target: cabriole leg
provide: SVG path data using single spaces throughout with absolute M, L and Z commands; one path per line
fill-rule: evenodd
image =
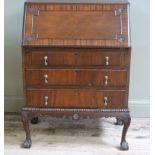
M 29 121 L 28 112 L 24 111 L 22 111 L 22 121 L 24 129 L 26 134 L 26 138 L 22 146 L 25 148 L 30 148 L 32 144 L 30 131 L 29 126 Z
M 122 150 L 128 150 L 129 148 L 128 144 L 126 140 L 126 136 L 131 120 L 131 118 L 129 113 L 126 114 L 121 118 L 121 122 L 122 121 L 124 126 L 123 127 L 122 136 L 120 145 Z

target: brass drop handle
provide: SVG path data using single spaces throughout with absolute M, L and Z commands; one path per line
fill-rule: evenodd
M 105 85 L 108 85 L 108 81 L 109 77 L 107 76 L 108 75 L 104 76 L 105 81 L 104 82 Z
M 48 104 L 48 96 L 45 96 L 44 98 L 45 100 L 44 105 L 47 106 Z
M 108 101 L 107 103 L 108 100 L 108 97 L 104 97 L 104 105 L 107 106 L 108 105 Z
M 109 57 L 107 55 L 105 58 L 105 65 L 108 66 L 109 64 Z
M 46 85 L 48 82 L 48 75 L 46 73 L 44 76 L 44 81 Z
M 47 66 L 48 64 L 48 56 L 44 56 L 44 65 Z

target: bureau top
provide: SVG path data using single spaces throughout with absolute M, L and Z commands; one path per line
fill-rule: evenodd
M 26 2 L 24 12 L 23 33 L 23 37 L 22 46 L 45 46 L 78 47 L 130 47 L 129 22 L 128 5 L 127 1 L 121 1 L 116 0 L 114 1 L 118 3 L 111 3 L 109 2 L 113 0 L 107 1 L 104 1 L 109 3 L 97 3 L 96 4 L 92 3 L 46 3 L 51 1 L 44 0 L 44 1 L 39 0 L 37 1 Z

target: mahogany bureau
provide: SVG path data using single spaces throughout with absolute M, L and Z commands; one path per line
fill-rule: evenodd
M 25 2 L 24 13 L 22 51 L 24 87 L 25 105 L 22 110 L 22 120 L 26 135 L 26 139 L 23 144 L 23 147 L 30 148 L 32 144 L 29 126 L 29 121 L 36 122 L 39 116 L 67 117 L 71 117 L 76 120 L 80 118 L 86 118 L 115 117 L 117 120 L 117 124 L 123 123 L 122 137 L 120 145 L 122 150 L 128 150 L 128 144 L 126 141 L 126 135 L 131 120 L 128 107 L 129 77 L 131 45 L 130 44 L 129 17 L 129 9 L 127 0 L 115 3 L 100 3 L 94 4 L 82 3 L 50 3 L 45 1 L 39 2 L 31 2 Z

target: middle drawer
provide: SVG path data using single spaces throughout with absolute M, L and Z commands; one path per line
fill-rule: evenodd
M 127 70 L 117 70 L 99 69 L 29 69 L 25 70 L 25 76 L 26 82 L 25 80 L 27 86 L 32 85 L 39 85 L 48 86 L 52 85 L 59 86 L 103 86 L 109 87 L 107 86 L 119 86 L 123 87 L 127 86 L 128 81 L 127 74 Z

